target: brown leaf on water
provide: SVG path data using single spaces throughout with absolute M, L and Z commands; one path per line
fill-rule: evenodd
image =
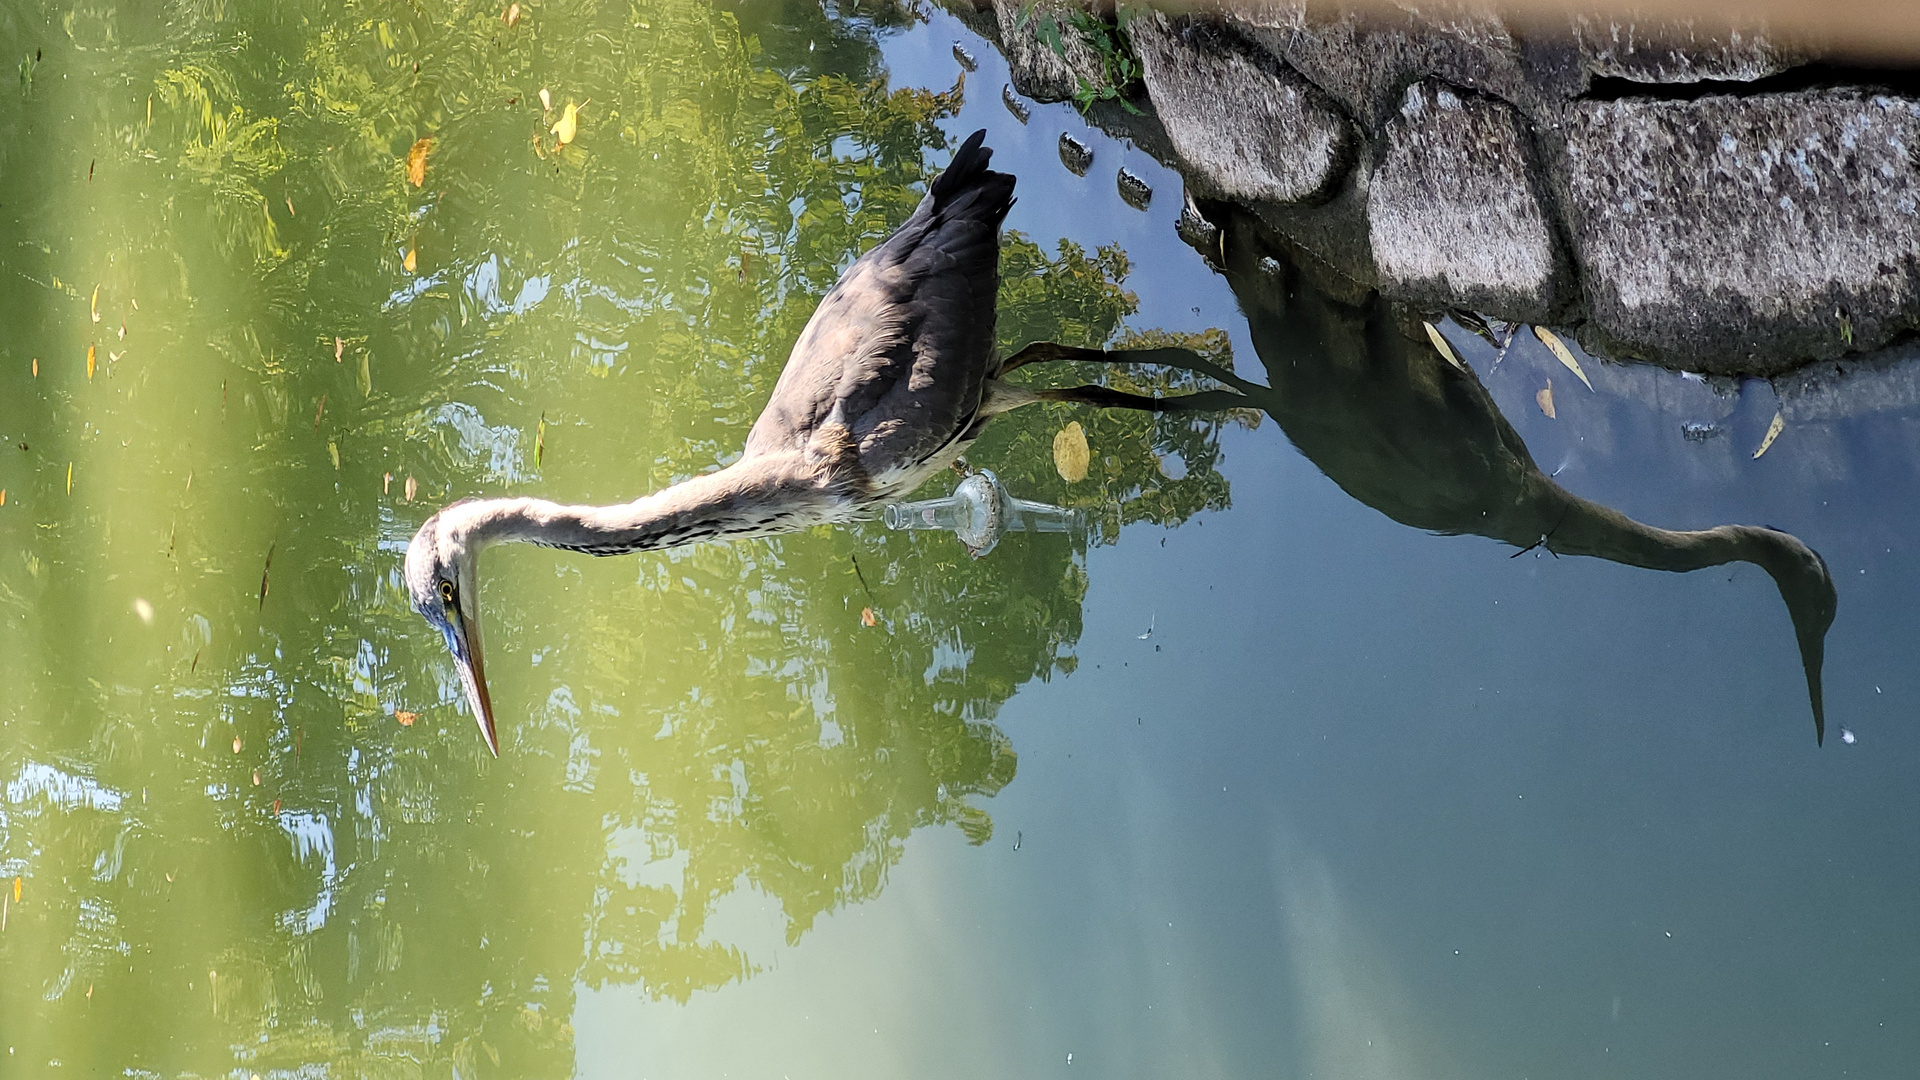
M 257 610 L 262 610 L 269 590 L 269 579 L 272 557 L 277 546 L 277 542 L 270 545 L 265 561 L 259 592 L 259 601 Z
M 1757 459 L 1767 452 L 1784 429 L 1785 425 L 1783 414 L 1777 410 L 1775 415 L 1771 421 L 1761 443 L 1751 457 Z
M 406 161 L 408 181 L 417 188 L 423 186 L 428 156 L 436 141 L 434 137 L 428 136 L 417 140 L 409 150 Z
M 396 720 L 403 726 L 412 726 L 418 717 L 418 713 L 396 710 L 394 714 Z
M 1545 388 L 1537 392 L 1536 401 L 1542 412 L 1550 419 L 1557 419 L 1554 404 L 1551 380 L 1549 379 Z
M 1533 329 L 1534 334 L 1565 367 L 1572 372 L 1592 391 L 1593 387 L 1581 366 L 1566 345 L 1551 330 L 1535 325 Z
M 94 376 L 96 368 L 96 346 L 90 343 L 87 349 L 86 359 L 87 365 L 87 376 L 90 381 Z
M 868 627 L 872 627 L 877 625 L 877 617 L 871 607 L 863 607 L 860 618 L 862 625 Z
M 417 265 L 417 251 L 414 247 L 410 247 L 406 253 L 403 260 L 403 269 L 408 273 L 413 273 Z
M 282 803 L 280 799 L 275 799 L 273 803 L 273 815 L 277 817 L 281 811 Z
M 1422 322 L 1431 343 L 1439 353 L 1447 362 L 1458 370 L 1465 371 L 1465 366 L 1455 353 L 1448 342 L 1435 325 L 1430 322 Z
M 317 404 L 315 417 L 313 423 L 313 429 L 316 433 L 321 421 L 327 401 L 327 395 L 323 393 L 320 397 Z
M 23 877 L 17 875 L 13 884 L 13 900 L 16 904 L 21 900 L 23 884 Z
M 1077 421 L 1072 421 L 1056 434 L 1053 443 L 1053 454 L 1057 472 L 1066 482 L 1075 483 L 1084 480 L 1087 475 L 1090 462 L 1090 450 L 1084 430 Z
M 6 499 L 6 489 L 0 487 L 0 506 L 4 506 Z
M 336 363 L 341 363 L 344 353 L 344 340 L 337 335 L 334 340 L 334 352 Z
M 405 501 L 410 503 L 414 500 L 417 494 L 418 484 L 416 479 L 411 475 L 406 478 L 404 487 L 405 493 Z

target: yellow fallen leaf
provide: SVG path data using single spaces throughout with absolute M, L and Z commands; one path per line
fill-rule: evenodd
M 0 506 L 4 506 L 6 498 L 6 489 L 0 487 Z
M 1783 414 L 1778 410 L 1770 423 L 1761 443 L 1751 457 L 1757 459 L 1767 452 L 1784 429 L 1785 425 Z
M 22 892 L 23 878 L 17 875 L 13 885 L 13 899 L 15 903 L 20 902 Z
M 1549 378 L 1546 387 L 1537 392 L 1536 400 L 1541 410 L 1549 419 L 1557 419 L 1554 405 L 1551 382 Z
M 410 247 L 403 259 L 403 268 L 406 272 L 411 273 L 415 271 L 417 264 L 417 249 Z
M 548 89 L 543 87 L 539 90 L 538 95 L 540 101 L 544 112 L 550 112 L 552 108 L 550 93 Z
M 94 377 L 96 366 L 96 346 L 90 343 L 87 349 L 87 374 L 89 381 Z
M 412 476 L 407 476 L 404 487 L 405 491 L 405 500 L 410 503 L 414 500 L 417 494 L 418 487 L 417 480 Z
M 340 457 L 336 441 L 329 441 L 328 448 L 332 463 L 337 472 L 340 468 Z
M 1437 328 L 1430 322 L 1422 322 L 1430 340 L 1436 349 L 1444 359 L 1457 369 L 1465 371 L 1465 366 L 1453 351 L 1447 341 Z
M 99 289 L 99 285 L 96 285 L 92 293 L 90 300 L 90 314 L 92 322 L 97 323 L 101 320 L 97 307 L 97 301 Z
M 877 625 L 877 618 L 871 607 L 863 607 L 861 614 L 861 622 L 863 626 L 872 627 Z
M 411 726 L 418 718 L 418 713 L 396 710 L 394 714 L 397 721 L 403 726 Z
M 39 365 L 37 357 L 32 359 L 32 376 L 37 379 Z
M 556 138 L 558 146 L 564 146 L 573 141 L 577 133 L 577 115 L 582 106 L 569 102 L 565 107 L 559 120 L 549 129 Z
M 1069 483 L 1079 482 L 1087 476 L 1090 460 L 1090 450 L 1084 430 L 1078 422 L 1070 422 L 1055 436 L 1053 444 L 1054 461 L 1059 475 Z
M 70 495 L 72 490 L 73 480 L 73 462 L 70 461 L 69 467 L 67 471 L 66 486 L 66 493 Z
M 408 153 L 406 163 L 408 181 L 417 188 L 423 186 L 428 155 L 435 143 L 434 137 L 428 136 L 419 139 L 413 144 Z
M 1536 325 L 1533 329 L 1535 335 L 1564 366 L 1572 372 L 1592 391 L 1593 386 L 1580 365 L 1566 345 L 1552 331 Z

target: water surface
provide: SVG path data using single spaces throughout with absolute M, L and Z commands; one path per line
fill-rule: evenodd
M 1749 563 L 1677 575 L 1403 524 L 1429 457 L 1354 483 L 1370 411 L 1310 434 L 1312 391 L 1388 356 L 1406 394 L 1444 376 L 1413 314 L 1339 306 L 1320 331 L 1284 260 L 1217 270 L 1175 236 L 1180 179 L 1057 105 L 1011 116 L 998 54 L 945 14 L 674 2 L 540 6 L 509 26 L 496 7 L 22 8 L 0 25 L 19 83 L 0 112 L 0 233 L 12 286 L 0 294 L 0 784 L 0 1040 L 4 1075 L 847 1076 L 1893 1076 L 1920 1051 L 1913 715 L 1920 411 L 1898 407 L 1799 421 L 1752 457 L 1780 403 L 1767 383 L 1712 385 L 1583 356 L 1590 392 L 1525 335 L 1504 353 L 1443 322 L 1482 393 L 1462 423 L 1507 426 L 1557 486 L 1655 526 L 1774 525 L 1821 552 L 1839 589 L 1826 649 L 1827 745 L 1816 748 L 1795 633 L 1773 579 Z M 482 576 L 503 757 L 486 757 L 438 638 L 409 611 L 397 575 L 406 539 L 435 505 L 476 493 L 612 502 L 732 460 L 806 317 L 841 267 L 903 219 L 959 137 L 981 126 L 1022 188 L 1008 228 L 1001 341 L 1182 335 L 1286 393 L 1268 413 L 1158 418 L 1045 407 L 1003 418 L 971 455 L 1021 495 L 1087 509 L 1087 536 L 1014 536 L 976 562 L 950 537 L 853 528 L 609 561 L 522 547 L 492 553 Z M 1070 419 L 1088 429 L 1093 472 L 1068 485 L 1049 448 Z M 1494 445 L 1452 422 L 1410 434 L 1467 457 Z M 1195 384 L 1177 373 L 1125 372 L 1116 384 L 1172 393 Z M 1062 131 L 1096 150 L 1085 178 L 1059 164 Z M 1123 163 L 1156 190 L 1144 213 L 1115 190 Z M 1330 365 L 1306 378 L 1264 368 L 1284 348 Z M 567 146 L 552 127 L 583 102 Z M 431 137 L 417 187 L 406 159 Z

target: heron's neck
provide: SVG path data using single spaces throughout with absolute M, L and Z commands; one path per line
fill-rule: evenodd
M 832 519 L 836 503 L 827 493 L 763 462 L 744 462 L 685 481 L 629 503 L 607 506 L 565 505 L 534 498 L 483 499 L 448 508 L 443 514 L 458 515 L 455 524 L 476 545 L 518 541 L 600 555 L 613 555 L 667 548 L 705 540 L 754 536 L 794 529 Z

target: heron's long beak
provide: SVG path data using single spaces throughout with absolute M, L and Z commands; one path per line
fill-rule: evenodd
M 494 716 L 485 676 L 481 633 L 476 610 L 469 612 L 469 605 L 462 605 L 458 614 L 461 646 L 455 650 L 456 663 L 460 671 L 468 702 L 489 751 L 497 758 L 499 753 Z

